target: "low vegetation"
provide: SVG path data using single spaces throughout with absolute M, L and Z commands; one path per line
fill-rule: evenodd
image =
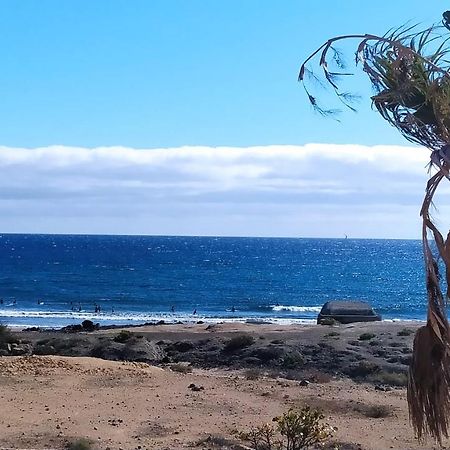
M 293 351 L 295 352 L 291 352 L 284 355 L 281 361 L 281 367 L 287 369 L 296 369 L 303 366 L 304 364 L 304 359 L 300 353 Z
M 170 365 L 170 369 L 175 372 L 182 373 L 184 374 L 191 373 L 193 369 L 192 368 L 190 365 L 181 363 L 175 363 Z
M 83 438 L 80 438 L 68 443 L 66 446 L 66 450 L 93 450 L 94 448 L 92 442 L 87 439 Z
M 334 319 L 330 317 L 326 317 L 328 318 L 322 318 L 318 323 L 321 325 L 335 326 L 340 324 L 339 322 Z
M 392 407 L 385 405 L 357 405 L 354 409 L 358 412 L 367 417 L 372 418 L 384 418 L 388 417 L 392 415 Z
M 268 424 L 264 424 L 240 435 L 241 439 L 250 443 L 252 450 L 303 450 L 324 444 L 330 439 L 334 431 L 332 427 L 322 422 L 324 418 L 323 414 L 317 410 L 313 410 L 308 405 L 299 410 L 292 409 L 282 415 L 273 419 L 276 425 Z
M 114 337 L 114 341 L 120 343 L 124 343 L 128 341 L 133 338 L 134 334 L 127 330 L 122 330 Z
M 340 333 L 333 331 L 331 332 L 326 334 L 324 337 L 329 338 L 336 338 L 340 337 Z
M 224 351 L 229 352 L 231 352 L 243 349 L 252 345 L 255 341 L 254 337 L 250 335 L 246 334 L 242 334 L 232 338 L 225 342 L 224 349 Z
M 370 381 L 377 383 L 382 384 L 399 387 L 406 387 L 408 382 L 408 376 L 406 373 L 394 372 L 381 371 L 370 377 Z
M 415 332 L 413 329 L 412 329 L 405 328 L 401 330 L 396 334 L 399 336 L 409 336 Z
M 255 368 L 250 368 L 246 370 L 245 369 L 244 375 L 247 380 L 255 380 L 259 379 L 262 375 L 262 373 L 261 369 Z
M 368 333 L 368 332 L 360 335 L 358 339 L 361 341 L 367 341 L 372 339 L 376 337 L 376 335 L 372 333 Z

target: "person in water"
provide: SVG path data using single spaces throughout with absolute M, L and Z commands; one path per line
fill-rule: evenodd
M 233 312 L 233 314 L 236 310 L 237 309 L 233 306 L 232 305 L 231 312 Z
M 172 304 L 171 308 L 171 312 L 174 313 L 175 313 L 175 308 Z
M 197 309 L 194 309 L 193 314 L 194 315 L 198 314 L 197 313 Z

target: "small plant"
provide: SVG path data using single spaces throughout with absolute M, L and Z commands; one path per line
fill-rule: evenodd
M 340 333 L 333 331 L 331 332 L 326 334 L 324 337 L 337 338 L 340 336 Z
M 367 341 L 372 339 L 376 337 L 376 335 L 372 333 L 364 333 L 360 335 L 358 339 L 361 341 Z
M 386 405 L 360 405 L 356 407 L 355 406 L 355 410 L 367 417 L 374 418 L 384 418 L 388 417 L 392 415 L 392 408 Z
M 284 355 L 281 361 L 281 367 L 282 367 L 286 369 L 295 369 L 304 365 L 304 360 L 301 354 L 297 352 L 292 352 Z
M 408 336 L 415 333 L 413 329 L 403 328 L 402 330 L 398 331 L 397 336 Z
M 175 363 L 170 365 L 170 369 L 175 372 L 186 374 L 192 372 L 192 368 L 190 365 L 179 363 Z
M 406 373 L 396 372 L 390 372 L 382 371 L 370 377 L 372 382 L 389 385 L 391 386 L 406 387 L 408 383 L 408 376 Z
M 124 343 L 128 341 L 133 337 L 133 333 L 127 330 L 122 330 L 114 337 L 114 341 L 120 343 Z
M 238 350 L 248 347 L 254 343 L 255 339 L 250 335 L 246 334 L 242 334 L 234 337 L 227 341 L 224 346 L 224 350 L 228 352 L 232 352 Z
M 372 375 L 380 371 L 380 366 L 373 362 L 365 360 L 361 360 L 358 364 L 350 366 L 346 371 L 348 375 L 354 378 L 364 378 L 370 375 Z
M 260 378 L 262 374 L 261 370 L 257 368 L 248 368 L 244 373 L 246 379 L 249 380 L 256 380 Z
M 308 405 L 299 410 L 292 409 L 282 415 L 273 419 L 277 426 L 266 424 L 253 429 L 248 433 L 241 433 L 241 438 L 252 445 L 253 450 L 304 450 L 319 445 L 323 444 L 332 436 L 334 429 L 327 424 L 321 423 L 324 418 L 323 414 L 316 410 L 312 410 Z
M 93 446 L 91 442 L 87 439 L 83 438 L 79 438 L 74 441 L 67 444 L 66 449 L 69 450 L 92 450 Z
M 319 320 L 318 324 L 322 325 L 326 325 L 331 326 L 339 325 L 339 322 L 334 319 L 335 318 L 330 317 L 326 317 Z

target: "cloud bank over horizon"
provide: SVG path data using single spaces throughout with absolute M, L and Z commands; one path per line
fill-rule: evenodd
M 329 237 L 420 238 L 420 224 L 418 216 L 427 177 L 428 150 L 414 147 L 308 144 L 303 146 L 275 145 L 243 148 L 235 147 L 186 147 L 158 149 L 136 149 L 125 147 L 106 147 L 92 148 L 57 146 L 33 149 L 0 147 L 0 232 L 140 234 L 191 235 Z M 442 186 L 437 203 L 443 210 L 435 213 L 445 223 L 448 187 Z

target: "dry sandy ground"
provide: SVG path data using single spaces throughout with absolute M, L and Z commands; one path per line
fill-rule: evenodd
M 361 449 L 401 449 L 436 448 L 430 443 L 420 446 L 414 439 L 408 421 L 407 407 L 404 389 L 394 389 L 388 392 L 376 391 L 372 385 L 357 384 L 349 380 L 333 380 L 329 383 L 300 386 L 298 382 L 263 378 L 252 381 L 245 378 L 242 373 L 211 370 L 207 371 L 197 370 L 188 374 L 177 373 L 139 363 L 112 362 L 91 358 L 44 357 L 0 357 L 0 448 L 27 449 L 63 448 L 65 441 L 80 437 L 91 438 L 99 449 L 180 449 L 199 448 L 195 443 L 211 434 L 232 438 L 236 429 L 241 431 L 270 420 L 290 407 L 308 404 L 322 408 L 329 424 L 338 427 L 335 440 L 361 444 Z M 386 405 L 392 412 L 387 418 L 369 418 L 364 413 L 364 408 L 372 405 Z M 205 389 L 195 392 L 187 387 L 192 383 Z

